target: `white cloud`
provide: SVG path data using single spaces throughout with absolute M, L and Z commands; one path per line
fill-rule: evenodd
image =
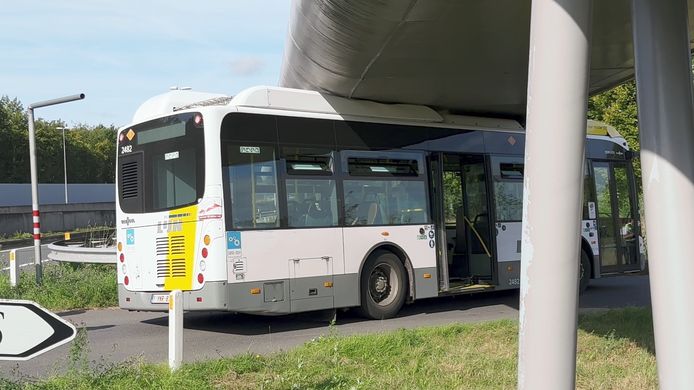
M 260 72 L 265 65 L 265 63 L 263 59 L 256 57 L 245 57 L 233 60 L 230 64 L 232 73 L 239 76 L 247 76 L 255 74 Z

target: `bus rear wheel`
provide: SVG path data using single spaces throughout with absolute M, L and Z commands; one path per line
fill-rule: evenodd
M 580 262 L 579 275 L 579 293 L 583 293 L 588 287 L 589 282 L 591 274 L 591 263 L 588 255 L 585 250 L 581 250 Z
M 361 296 L 361 312 L 365 317 L 373 319 L 381 319 L 390 318 L 396 315 L 405 302 L 407 286 L 405 267 L 399 257 L 389 251 L 377 251 L 368 258 L 363 268 L 360 284 Z

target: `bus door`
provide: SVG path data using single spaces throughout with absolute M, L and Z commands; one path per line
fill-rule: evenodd
M 437 241 L 442 244 L 439 248 L 439 268 L 445 268 L 442 273 L 447 279 L 441 284 L 452 289 L 490 284 L 493 278 L 492 248 L 490 242 L 489 198 L 488 193 L 486 164 L 483 156 L 473 155 L 443 154 L 438 159 L 439 174 L 433 172 L 431 177 L 435 180 L 434 186 L 440 190 L 431 192 L 440 198 L 438 202 L 440 209 L 437 215 L 436 226 L 441 226 L 439 235 L 446 236 Z
M 617 161 L 593 161 L 592 163 L 597 205 L 597 216 L 599 239 L 600 260 L 602 273 L 621 272 L 640 269 L 639 259 L 638 228 L 636 211 L 634 185 L 630 177 L 629 166 L 627 162 Z

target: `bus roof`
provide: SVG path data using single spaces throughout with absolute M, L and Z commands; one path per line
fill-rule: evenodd
M 284 111 L 311 114 L 329 114 L 354 119 L 359 118 L 406 122 L 417 124 L 429 124 L 437 127 L 446 125 L 457 128 L 463 128 L 514 131 L 524 131 L 523 126 L 515 120 L 499 118 L 458 115 L 453 115 L 443 111 L 436 111 L 428 106 L 405 104 L 387 104 L 364 100 L 344 98 L 314 91 L 279 87 L 259 86 L 245 89 L 232 98 L 224 94 L 175 89 L 148 99 L 138 109 L 133 118 L 133 124 L 158 117 L 170 115 L 174 112 L 204 106 L 231 106 Z M 600 121 L 588 120 L 587 127 L 587 135 L 591 138 L 602 138 L 610 140 L 628 148 L 625 140 L 614 127 Z
M 344 98 L 314 91 L 276 87 L 261 86 L 245 89 L 232 98 L 224 94 L 199 92 L 188 90 L 172 90 L 149 99 L 140 106 L 133 117 L 134 124 L 158 117 L 169 115 L 180 110 L 212 105 L 224 105 L 305 113 L 328 114 L 351 118 L 378 119 L 388 121 L 397 121 L 424 124 L 450 125 L 454 127 L 464 127 L 500 130 L 523 131 L 523 127 L 516 121 L 511 119 L 456 115 L 452 115 L 445 112 L 438 112 L 427 106 L 404 104 L 385 104 L 364 100 Z
M 215 98 L 226 97 L 224 94 L 199 92 L 186 89 L 173 89 L 165 93 L 153 97 L 142 103 L 133 116 L 132 123 L 138 123 L 159 117 L 170 115 L 179 108 L 185 106 L 201 101 Z
M 630 150 L 625 138 L 616 130 L 616 128 L 604 122 L 588 119 L 587 124 L 587 134 L 589 138 L 601 138 L 606 139 L 618 144 L 623 147 L 627 150 Z

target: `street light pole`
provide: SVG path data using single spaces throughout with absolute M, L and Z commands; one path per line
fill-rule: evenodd
M 29 137 L 30 159 L 31 190 L 32 196 L 32 212 L 33 232 L 35 259 L 35 265 L 36 283 L 41 285 L 42 275 L 41 253 L 40 242 L 40 226 L 38 200 L 37 170 L 36 163 L 35 128 L 34 127 L 34 111 L 32 106 L 30 105 L 27 110 Z
M 56 128 L 62 130 L 63 152 L 64 174 L 64 184 L 65 200 L 65 204 L 69 203 L 68 202 L 68 191 L 67 178 L 66 157 L 66 149 L 65 130 L 68 130 L 64 127 L 58 127 Z
M 29 134 L 30 162 L 32 202 L 32 211 L 33 231 L 36 278 L 36 283 L 40 285 L 42 281 L 41 246 L 40 239 L 40 218 L 38 196 L 38 183 L 36 157 L 35 132 L 34 123 L 34 109 L 42 107 L 54 105 L 84 99 L 85 94 L 79 94 L 30 104 L 27 109 L 27 115 Z

